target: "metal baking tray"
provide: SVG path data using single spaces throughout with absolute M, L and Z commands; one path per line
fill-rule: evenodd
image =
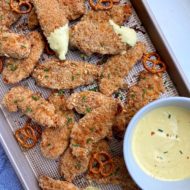
M 26 117 L 21 117 L 21 113 L 8 113 L 1 105 L 0 114 L 0 140 L 16 172 L 22 184 L 24 189 L 29 190 L 37 190 L 39 189 L 37 180 L 37 176 L 41 174 L 48 175 L 52 177 L 60 177 L 58 173 L 57 167 L 58 165 L 57 161 L 49 161 L 41 156 L 39 146 L 38 146 L 26 152 L 22 152 L 14 137 L 13 132 L 18 128 L 22 126 L 26 120 Z M 139 39 L 147 44 L 149 51 L 155 51 L 155 48 L 161 56 L 163 60 L 167 63 L 168 69 L 168 73 L 165 73 L 163 78 L 166 89 L 166 92 L 160 97 L 165 97 L 182 95 L 189 97 L 190 95 L 190 89 L 187 84 L 183 74 L 175 58 L 164 38 L 150 10 L 146 1 L 140 0 L 131 0 L 134 9 L 132 16 L 127 24 L 129 26 L 135 28 L 139 31 L 138 34 Z M 137 64 L 126 79 L 130 86 L 136 83 L 137 75 L 143 68 L 141 64 Z M 36 91 L 40 91 L 47 98 L 49 91 L 43 89 L 35 86 L 35 83 L 31 78 L 20 83 L 22 85 L 27 86 Z M 4 93 L 9 90 L 13 86 L 5 86 L 0 77 L 0 99 L 2 100 Z M 74 59 L 81 60 L 80 54 L 69 52 L 68 59 Z M 87 60 L 91 63 L 96 63 L 99 59 L 94 56 Z M 114 187 L 110 186 L 108 187 L 104 186 L 98 186 L 102 189 L 121 189 L 118 187 Z M 81 183 L 83 183 L 84 179 L 80 178 L 77 180 Z M 130 1 L 123 0 L 121 3 L 130 2 Z M 85 88 L 77 88 L 76 91 L 84 89 Z M 93 85 L 86 88 L 92 88 L 95 86 Z M 121 145 L 120 147 L 120 152 L 122 152 Z M 118 147 L 116 145 L 116 150 Z M 141 23 L 142 20 L 143 26 Z

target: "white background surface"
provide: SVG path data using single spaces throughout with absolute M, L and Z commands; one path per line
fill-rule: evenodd
M 146 0 L 148 3 L 161 29 L 170 46 L 182 68 L 185 74 L 188 79 L 189 84 L 190 82 L 190 0 Z

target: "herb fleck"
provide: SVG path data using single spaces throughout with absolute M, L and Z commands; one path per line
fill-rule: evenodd
M 45 72 L 49 72 L 50 69 L 49 68 L 45 68 L 44 70 Z
M 15 71 L 17 69 L 17 65 L 13 64 L 9 65 L 9 67 L 11 71 Z
M 171 118 L 171 114 L 169 114 L 168 117 L 169 120 Z
M 163 132 L 163 130 L 162 129 L 158 129 L 159 132 Z
M 73 80 L 71 81 L 74 81 L 75 77 L 73 75 L 71 79 Z
M 162 153 L 166 154 L 169 153 L 167 152 L 169 151 L 166 151 Z
M 92 141 L 91 137 L 90 139 L 89 137 L 86 141 L 87 144 L 91 142 L 89 141 Z
M 58 93 L 59 97 L 60 96 L 64 95 L 64 90 L 59 90 Z
M 45 74 L 45 78 L 48 78 L 50 76 L 46 75 Z
M 90 128 L 90 131 L 93 132 L 94 132 L 95 129 L 94 128 Z
M 69 117 L 67 119 L 67 125 L 70 125 L 68 124 L 72 123 L 73 119 Z
M 86 96 L 83 96 L 82 98 L 82 102 L 85 102 L 86 100 Z
M 72 144 L 73 147 L 80 147 L 80 145 L 78 144 Z
M 86 113 L 90 113 L 91 112 L 91 108 L 87 107 L 86 109 Z
M 80 169 L 81 167 L 81 163 L 79 161 L 75 166 L 76 169 Z
M 32 109 L 29 107 L 27 107 L 25 112 L 28 113 L 32 112 Z
M 40 97 L 34 96 L 32 96 L 32 99 L 36 101 L 39 100 Z
M 184 154 L 183 153 L 180 149 L 179 152 L 180 154 Z

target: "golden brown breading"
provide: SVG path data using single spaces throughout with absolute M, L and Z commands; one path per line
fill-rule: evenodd
M 19 19 L 21 15 L 19 14 L 14 13 L 11 9 L 10 6 L 10 1 L 5 0 L 1 0 L 0 3 L 0 30 L 5 27 L 9 28 L 11 25 Z
M 63 26 L 68 22 L 64 14 L 60 8 L 59 4 L 57 0 L 33 0 L 33 2 L 38 18 L 42 29 L 46 37 L 49 37 L 52 32 L 56 29 Z
M 62 118 L 65 118 L 66 122 L 64 126 L 59 126 L 56 128 L 49 128 L 45 129 L 42 133 L 42 138 L 40 146 L 43 156 L 50 159 L 55 159 L 57 158 L 65 151 L 69 144 L 69 139 L 71 131 L 75 121 L 74 114 L 72 111 L 67 110 L 66 105 L 65 96 L 58 93 L 54 93 L 49 97 L 48 101 L 54 105 L 56 110 L 55 111 L 58 116 Z
M 0 31 L 0 56 L 13 57 L 11 58 L 21 59 L 26 58 L 29 56 L 31 48 L 31 44 L 30 41 L 25 35 L 19 34 L 14 33 L 6 31 Z
M 107 103 L 112 102 L 116 101 L 116 100 L 110 97 L 108 97 L 98 92 L 90 91 L 81 91 L 83 92 L 74 93 L 68 98 L 66 102 L 68 110 L 69 109 L 75 109 L 78 113 L 83 114 L 89 113 L 88 112 L 90 109 L 91 111 L 105 104 L 109 104 Z
M 77 157 L 75 157 L 72 153 L 72 149 L 70 148 L 69 147 L 61 157 L 60 161 L 60 165 L 59 170 L 62 177 L 63 175 L 65 179 L 70 182 L 77 176 L 83 173 L 87 170 L 89 161 L 89 156 L 84 157 L 86 158 L 81 159 Z
M 2 76 L 3 74 L 3 81 L 8 84 L 13 84 L 17 83 L 26 78 L 29 77 L 37 63 L 43 51 L 44 47 L 44 43 L 43 38 L 39 32 L 31 32 L 29 35 L 29 39 L 31 43 L 31 50 L 29 55 L 27 58 L 19 60 L 10 58 L 5 60 L 7 61 L 5 63 L 6 66 L 3 71 Z
M 101 11 L 103 10 L 96 11 L 92 10 L 88 12 L 88 13 L 83 16 L 81 20 L 88 20 L 102 22 L 109 21 L 110 19 L 112 20 L 119 25 L 121 25 L 130 17 L 132 13 L 131 8 L 128 4 L 124 5 L 114 5 L 112 9 L 105 11 L 106 10 Z
M 129 49 L 126 53 L 122 55 L 118 55 L 114 56 L 109 59 L 108 60 L 103 67 L 102 77 L 100 81 L 99 87 L 101 92 L 106 95 L 109 96 L 110 96 L 116 91 L 120 88 L 124 88 L 125 84 L 124 83 L 124 78 L 129 72 L 136 63 L 139 59 L 140 60 L 143 55 L 146 51 L 146 49 L 144 43 L 140 42 L 138 42 L 133 48 Z
M 110 22 L 100 22 L 88 20 L 84 20 L 79 22 L 70 29 L 70 45 L 73 47 L 77 48 L 84 53 L 90 56 L 91 55 L 95 53 L 104 54 L 119 54 L 122 52 L 126 50 L 126 46 L 121 40 L 118 34 L 115 33 L 112 27 L 109 23 Z
M 28 27 L 31 31 L 32 30 L 38 27 L 39 25 L 39 23 L 36 12 L 35 13 L 35 9 L 34 7 L 30 13 L 29 12 L 28 19 Z
M 79 121 L 73 128 L 71 134 L 71 142 L 70 146 L 72 150 L 72 154 L 83 159 L 85 157 L 92 151 L 92 145 L 103 139 L 108 136 L 109 136 L 112 131 L 112 126 L 115 119 L 115 117 L 118 113 L 119 104 L 116 102 L 110 102 L 106 104 L 105 104 L 100 107 L 93 110 L 92 111 L 89 109 L 87 114 L 81 119 Z
M 66 61 L 62 62 L 55 59 L 51 59 L 42 64 L 39 64 L 35 69 L 32 76 L 33 76 L 36 81 L 38 85 L 49 88 L 54 89 L 73 89 L 80 86 L 85 85 L 91 84 L 99 77 L 101 68 L 95 65 L 86 63 L 84 62 L 70 61 Z
M 84 0 L 58 0 L 60 7 L 66 16 L 68 20 L 74 20 L 82 16 L 85 12 L 85 4 Z
M 88 173 L 87 178 L 98 183 L 105 184 L 110 184 L 121 185 L 123 190 L 140 190 L 133 180 L 131 178 L 126 168 L 126 167 L 125 163 L 122 157 L 116 156 L 117 157 L 113 157 L 114 169 L 113 174 L 107 177 L 102 177 L 101 175 L 93 174 Z
M 127 125 L 136 112 L 144 106 L 150 102 L 159 98 L 160 94 L 162 93 L 164 89 L 163 84 L 162 75 L 153 74 L 143 71 L 142 73 L 141 71 L 139 78 L 139 82 L 135 85 L 130 88 L 127 95 L 127 101 L 125 105 L 125 109 L 116 117 L 116 121 L 113 128 L 116 132 L 117 133 L 122 135 Z
M 82 174 L 87 171 L 90 158 L 90 156 L 88 156 L 83 159 L 81 159 L 77 157 L 73 156 L 71 148 L 68 148 L 64 154 L 62 156 L 60 160 L 60 173 L 66 180 L 70 182 L 77 176 L 81 174 Z M 108 141 L 102 140 L 97 143 L 93 145 L 92 152 L 93 153 L 99 151 L 105 151 L 109 149 L 109 146 L 107 142 Z
M 39 185 L 42 189 L 43 190 L 79 190 L 78 187 L 77 187 L 73 184 L 66 181 L 56 180 L 46 176 L 40 176 L 39 179 Z
M 51 127 L 64 126 L 65 122 L 65 118 L 60 118 L 56 113 L 54 105 L 43 98 L 41 96 L 39 93 L 36 93 L 25 87 L 19 86 L 15 87 L 13 87 L 10 91 L 6 93 L 3 99 L 3 103 L 6 108 L 11 112 L 16 112 L 19 110 L 18 109 L 24 114 L 35 121 L 39 124 L 43 126 Z

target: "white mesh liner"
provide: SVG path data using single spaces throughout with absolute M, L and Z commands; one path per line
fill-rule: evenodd
M 36 177 L 42 174 L 55 178 L 60 178 L 59 174 L 58 169 L 59 160 L 49 160 L 45 158 L 41 155 L 39 144 L 33 148 L 33 149 L 23 152 L 31 167 L 36 176 Z M 126 26 L 138 28 L 138 40 L 145 42 L 148 48 L 148 51 L 155 51 L 154 47 L 150 40 L 135 11 L 134 10 L 132 15 L 127 23 L 125 23 Z M 6 109 L 2 108 L 6 118 L 13 132 L 20 127 L 22 127 L 25 122 L 27 118 L 20 113 L 9 113 Z M 90 184 L 92 184 L 99 188 L 103 190 L 120 190 L 121 187 L 114 185 L 101 185 L 94 183 L 90 182 L 82 175 L 74 179 L 74 183 L 80 187 L 85 187 Z M 80 61 L 84 60 L 89 62 L 95 64 L 104 58 L 104 56 L 95 56 L 87 57 L 81 56 L 82 54 L 78 51 L 69 51 L 68 56 L 67 54 L 67 59 Z M 178 93 L 175 87 L 168 74 L 166 72 L 163 76 L 164 85 L 165 87 L 165 91 L 160 98 L 173 96 L 177 96 Z M 126 81 L 130 86 L 136 83 L 139 72 L 143 70 L 143 65 L 139 61 L 135 66 L 129 73 L 128 77 L 126 77 Z M 36 86 L 34 80 L 30 78 L 19 83 L 19 85 L 26 86 L 35 91 L 40 91 L 45 98 L 47 97 L 50 91 L 46 89 Z M 115 155 L 122 155 L 122 142 L 118 142 L 116 139 L 110 142 L 112 146 L 111 147 Z M 2 77 L 0 77 L 1 82 L 0 83 L 0 98 L 2 101 L 3 95 L 14 85 L 5 85 L 2 80 Z M 17 32 L 21 32 L 18 26 L 27 20 L 26 16 L 23 16 L 16 24 L 12 29 Z M 97 86 L 97 84 L 93 84 L 86 87 L 79 87 L 73 91 L 79 91 L 84 90 L 91 89 Z M 126 91 L 119 91 L 119 98 L 124 101 L 126 93 Z M 44 54 L 41 59 L 41 61 L 47 58 L 47 55 Z M 120 3 L 127 3 L 125 2 L 131 3 L 127 0 L 128 1 L 124 0 Z M 86 7 L 89 7 L 88 3 Z M 24 32 L 28 32 L 26 29 Z M 69 89 L 67 92 L 70 93 Z

